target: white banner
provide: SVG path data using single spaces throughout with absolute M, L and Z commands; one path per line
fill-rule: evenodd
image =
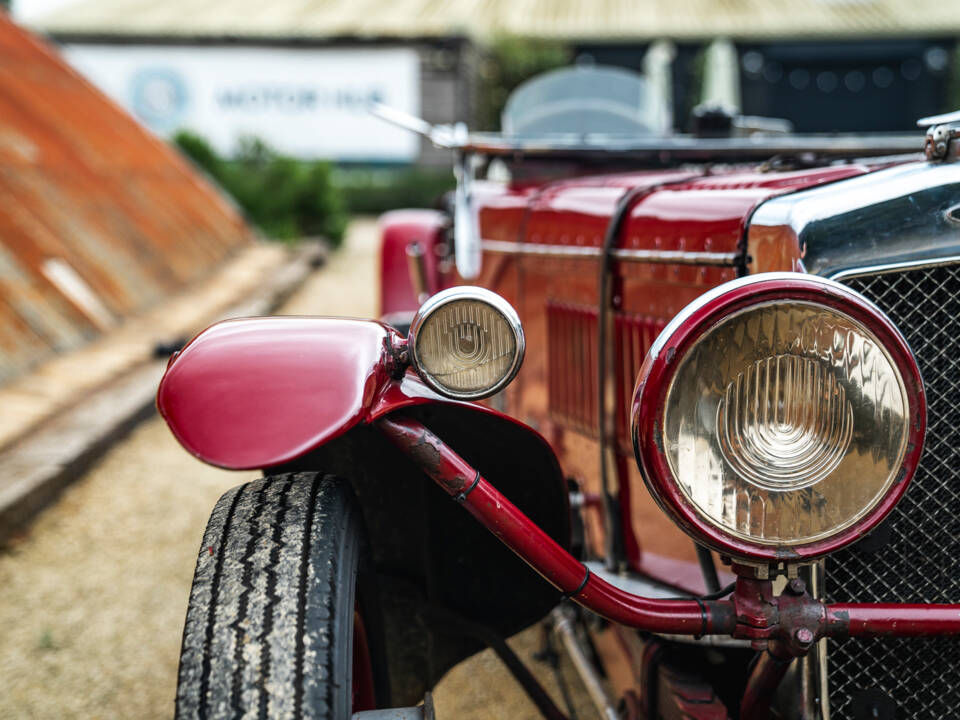
M 402 48 L 330 48 L 213 47 L 73 44 L 62 48 L 65 58 L 92 82 L 152 130 L 165 137 L 182 128 L 203 136 L 221 153 L 233 155 L 242 136 L 256 136 L 280 152 L 302 158 L 328 158 L 333 160 L 411 162 L 418 158 L 418 137 L 409 132 L 392 126 L 368 114 L 369 103 L 378 101 L 417 116 L 420 112 L 419 58 L 414 50 Z

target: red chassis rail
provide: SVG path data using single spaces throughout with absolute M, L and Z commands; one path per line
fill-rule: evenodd
M 783 595 L 774 597 L 771 582 L 739 576 L 736 590 L 730 600 L 650 599 L 630 594 L 597 577 L 544 532 L 428 428 L 412 419 L 395 415 L 376 421 L 381 431 L 443 489 L 544 578 L 572 600 L 611 621 L 649 632 L 698 635 L 719 634 L 759 641 L 770 641 L 776 655 L 787 658 L 805 654 L 820 637 L 960 635 L 960 605 L 843 604 L 827 605 L 809 595 L 801 582 L 794 581 Z

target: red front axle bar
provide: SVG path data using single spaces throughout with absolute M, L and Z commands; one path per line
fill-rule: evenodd
M 826 605 L 803 591 L 774 598 L 771 583 L 740 577 L 734 594 L 730 600 L 671 600 L 643 598 L 624 591 L 596 576 L 552 539 L 438 437 L 417 420 L 393 415 L 376 423 L 386 436 L 434 481 L 551 584 L 580 605 L 616 623 L 650 632 L 693 635 L 722 634 L 758 641 L 773 640 L 778 643 L 778 653 L 795 656 L 805 654 L 819 637 L 952 635 L 960 633 L 960 605 L 842 604 Z

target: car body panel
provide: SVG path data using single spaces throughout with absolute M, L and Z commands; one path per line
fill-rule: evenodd
M 265 468 L 292 460 L 363 421 L 388 378 L 383 354 L 392 331 L 374 322 L 326 318 L 278 317 L 236 319 L 217 323 L 200 334 L 172 359 L 158 390 L 157 405 L 177 439 L 193 454 L 207 463 L 230 469 Z
M 384 590 L 395 601 L 384 608 L 390 641 L 404 636 L 404 647 L 390 651 L 405 662 L 390 664 L 394 702 L 415 703 L 443 671 L 481 648 L 476 638 L 442 634 L 428 641 L 424 617 L 441 609 L 509 636 L 538 619 L 558 603 L 558 593 L 453 503 L 428 486 L 422 471 L 393 448 L 373 424 L 379 417 L 401 412 L 434 426 L 563 548 L 571 546 L 567 486 L 548 442 L 526 425 L 489 407 L 446 399 L 433 392 L 410 370 L 392 375 L 393 357 L 401 341 L 397 333 L 379 322 L 330 318 L 274 317 L 229 320 L 209 327 L 172 359 L 158 393 L 157 405 L 179 442 L 200 460 L 229 469 L 262 469 L 268 473 L 321 469 L 349 481 L 360 501 Z M 414 640 L 404 634 L 417 627 Z
M 402 313 L 411 313 L 419 304 L 409 273 L 406 249 L 412 243 L 419 243 L 423 251 L 429 293 L 437 292 L 443 285 L 440 257 L 443 247 L 447 224 L 447 218 L 442 212 L 431 210 L 398 210 L 384 214 L 380 220 L 381 234 L 380 257 L 380 317 Z
M 742 254 L 747 225 L 754 210 L 770 198 L 863 175 L 870 169 L 860 164 L 787 172 L 763 172 L 752 169 L 712 174 L 701 170 L 665 170 L 580 178 L 549 183 L 539 187 L 503 188 L 498 195 L 487 188 L 478 209 L 482 239 L 520 245 L 516 252 L 485 251 L 479 283 L 505 297 L 519 312 L 527 339 L 527 357 L 519 375 L 500 400 L 502 409 L 539 429 L 549 439 L 567 475 L 577 479 L 588 493 L 601 491 L 598 471 L 596 347 L 600 267 L 597 254 L 563 255 L 563 249 L 601 250 L 608 224 L 625 192 L 637 193 L 615 246 L 621 249 L 683 254 L 706 253 L 735 255 Z M 614 262 L 613 364 L 613 464 L 617 473 L 627 561 L 632 568 L 676 586 L 703 592 L 703 585 L 692 542 L 661 511 L 647 493 L 632 455 L 629 437 L 629 408 L 636 374 L 646 352 L 661 328 L 684 306 L 709 289 L 737 277 L 740 268 L 733 262 L 726 266 L 657 262 Z M 604 539 L 599 513 L 587 515 L 587 540 L 595 552 L 603 553 Z M 555 256 L 522 252 L 528 245 L 562 250 Z
M 289 464 L 361 424 L 368 424 L 393 411 L 429 404 L 456 405 L 473 412 L 485 414 L 522 429 L 538 444 L 547 441 L 517 420 L 485 405 L 448 399 L 432 391 L 409 369 L 398 377 L 391 376 L 392 353 L 400 351 L 402 340 L 392 329 L 376 321 L 335 318 L 282 316 L 232 319 L 215 324 L 198 335 L 171 360 L 158 390 L 157 405 L 175 436 L 189 452 L 205 462 L 228 469 L 265 469 Z

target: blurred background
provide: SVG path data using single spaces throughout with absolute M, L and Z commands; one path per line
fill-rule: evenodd
M 917 117 L 960 108 L 960 11 L 943 0 L 556 0 L 406 0 L 14 0 L 0 16 L 0 623 L 0 717 L 169 717 L 172 713 L 180 637 L 197 548 L 210 509 L 223 491 L 253 476 L 214 470 L 186 455 L 153 412 L 153 393 L 170 351 L 218 317 L 272 313 L 377 316 L 378 214 L 398 207 L 433 207 L 453 185 L 450 153 L 369 115 L 377 101 L 434 123 L 467 123 L 471 129 L 496 131 L 509 93 L 535 74 L 573 64 L 613 65 L 645 75 L 664 132 L 688 132 L 694 107 L 708 105 L 731 113 L 787 119 L 798 132 L 914 132 Z M 533 709 L 489 651 L 456 668 L 437 689 L 440 718 L 537 717 Z M 572 673 L 531 662 L 555 697 L 564 676 L 583 718 L 593 711 Z M 510 641 L 528 661 L 541 645 L 536 627 Z
M 430 205 L 450 182 L 449 155 L 416 136 L 385 124 L 365 112 L 373 100 L 438 123 L 466 122 L 473 130 L 497 130 L 508 92 L 536 73 L 573 63 L 613 65 L 643 73 L 655 88 L 669 128 L 688 131 L 692 108 L 705 101 L 745 115 L 786 118 L 797 132 L 911 131 L 917 118 L 960 107 L 960 16 L 952 4 L 901 0 L 801 0 L 796 2 L 693 0 L 515 2 L 462 0 L 441 3 L 274 0 L 270 4 L 239 1 L 15 0 L 13 16 L 55 41 L 70 64 L 153 132 L 180 143 L 271 234 L 290 235 L 303 228 L 256 203 L 257 189 L 243 184 L 229 166 L 261 163 L 265 153 L 333 163 L 330 178 L 349 213 L 377 213 L 393 207 Z M 336 238 L 342 231 L 334 221 L 317 228 Z M 326 172 L 314 172 L 313 183 L 326 183 Z

